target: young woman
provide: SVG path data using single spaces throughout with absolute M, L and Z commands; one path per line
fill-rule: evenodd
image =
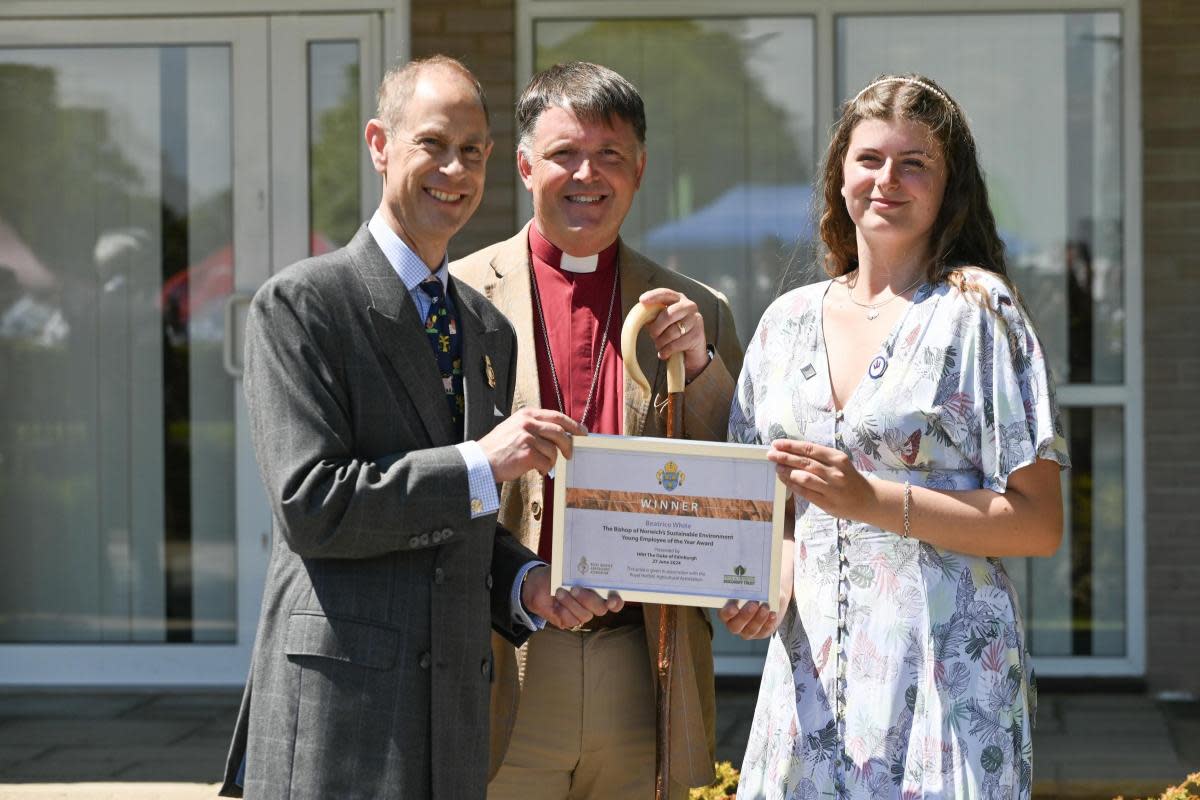
M 771 444 L 770 456 L 793 497 L 795 542 L 789 544 L 793 597 L 772 639 L 742 774 L 739 798 L 1029 798 L 1031 790 L 1032 677 L 1015 591 L 998 557 L 1051 555 L 1060 544 L 1062 520 L 1059 471 L 1069 463 L 1042 349 L 1005 270 L 1003 250 L 988 203 L 971 133 L 961 109 L 932 79 L 917 75 L 881 76 L 844 105 L 823 164 L 820 230 L 830 280 L 791 291 L 769 306 L 750 344 L 730 419 L 731 440 Z M 773 625 L 749 625 L 745 635 L 767 634 Z

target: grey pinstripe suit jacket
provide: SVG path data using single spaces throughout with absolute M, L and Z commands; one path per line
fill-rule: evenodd
M 291 266 L 268 281 L 256 294 L 248 319 L 245 382 L 254 445 L 274 515 L 273 545 L 253 659 L 228 760 L 222 795 L 239 796 L 234 779 L 245 756 L 245 796 L 261 798 L 484 798 L 486 781 L 491 660 L 489 628 L 519 644 L 527 634 L 512 627 L 509 593 L 519 567 L 536 556 L 497 526 L 495 515 L 470 519 L 467 469 L 457 450 L 439 373 L 415 308 L 403 285 L 364 225 L 345 249 Z M 480 438 L 510 409 L 514 384 L 515 338 L 511 326 L 481 295 L 453 278 L 449 284 L 462 329 L 467 439 Z

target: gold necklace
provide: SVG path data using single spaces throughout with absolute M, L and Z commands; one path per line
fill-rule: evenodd
M 919 284 L 924 281 L 924 276 L 919 276 L 916 280 L 903 290 L 884 301 L 872 304 L 859 302 L 853 297 L 852 290 L 857 284 L 857 277 L 853 287 L 848 280 L 844 283 L 848 299 L 855 305 L 867 309 L 866 317 L 869 321 L 876 319 L 880 313 L 879 309 L 895 300 L 908 292 Z

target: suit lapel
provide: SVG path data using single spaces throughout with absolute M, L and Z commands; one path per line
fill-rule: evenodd
M 528 223 L 520 233 L 506 241 L 497 250 L 491 264 L 493 275 L 482 287 L 482 292 L 509 320 L 514 328 L 521 351 L 518 357 L 514 391 L 513 412 L 527 406 L 535 408 L 543 407 L 537 365 L 534 329 L 536 323 L 532 307 L 532 292 L 528 246 Z
M 621 285 L 622 321 L 626 318 L 642 294 L 652 288 L 651 269 L 649 264 L 622 241 L 619 246 L 618 259 Z M 633 436 L 642 435 L 652 398 L 630 379 L 626 371 L 624 379 L 624 411 L 623 434 Z M 660 362 L 648 332 L 638 336 L 636 348 L 637 360 L 651 386 L 651 395 L 658 384 Z
M 464 396 L 465 406 L 465 436 L 467 440 L 477 439 L 491 430 L 499 419 L 497 411 L 506 417 L 509 410 L 497 408 L 495 382 L 497 380 L 494 363 L 489 377 L 488 367 L 491 357 L 497 352 L 498 338 L 503 332 L 493 329 L 486 329 L 483 321 L 458 290 L 458 281 L 452 277 L 449 282 L 451 296 L 458 316 L 460 335 L 462 339 Z
M 512 407 L 513 412 L 525 407 L 542 408 L 534 331 L 527 223 L 519 233 L 497 246 L 477 288 L 510 321 L 517 338 L 517 348 Z M 542 476 L 535 471 L 529 471 L 517 481 L 506 482 L 501 489 L 501 517 L 530 549 L 537 552 L 541 530 L 541 516 L 535 518 L 531 510 L 531 503 L 541 504 L 544 486 Z M 494 693 L 494 702 L 503 702 L 495 698 L 501 696 Z
M 433 444 L 457 441 L 438 368 L 415 306 L 405 287 L 364 225 L 348 247 L 354 262 L 370 296 L 369 317 L 383 354 L 392 366 L 397 378 L 390 387 L 397 398 L 408 396 Z

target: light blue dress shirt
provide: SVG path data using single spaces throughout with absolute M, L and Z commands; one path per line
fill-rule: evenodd
M 369 231 L 405 286 L 416 307 L 420 318 L 425 320 L 433 300 L 418 285 L 430 276 L 429 268 L 390 227 L 377 209 L 368 224 Z M 475 518 L 498 512 L 499 500 L 493 473 L 482 449 L 476 441 L 470 440 L 455 445 L 467 466 L 471 507 L 471 517 Z M 532 630 L 541 630 L 546 623 L 542 618 L 527 613 L 520 600 L 520 591 L 529 570 L 545 562 L 533 561 L 522 567 L 513 586 L 511 600 L 514 620 Z M 448 261 L 444 254 L 442 262 L 433 275 L 442 283 L 448 308 L 452 314 L 455 310 L 448 289 Z

